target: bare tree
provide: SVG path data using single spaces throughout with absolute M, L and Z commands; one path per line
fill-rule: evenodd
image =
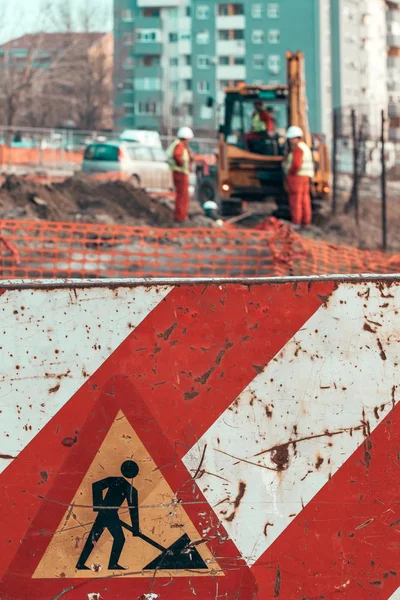
M 0 113 L 3 124 L 9 127 L 15 126 L 54 127 L 73 123 L 77 127 L 88 129 L 112 126 L 112 60 L 113 44 L 111 35 L 97 33 L 107 23 L 107 15 L 98 6 L 96 0 L 81 0 L 80 6 L 71 0 L 44 0 L 40 14 L 44 16 L 43 21 L 36 20 L 37 32 L 24 36 L 20 46 L 23 52 L 18 53 L 14 43 L 3 44 L 0 50 Z M 8 0 L 0 0 L 0 37 L 2 24 L 9 22 L 12 16 Z
M 35 36 L 31 36 L 27 37 L 27 43 L 22 54 L 14 53 L 11 43 L 3 45 L 0 54 L 0 111 L 3 123 L 9 127 L 14 125 L 24 112 L 24 108 L 31 94 L 33 82 L 36 70 L 36 61 L 38 57 L 38 52 L 41 42 L 39 33 Z M 5 33 L 4 29 L 8 25 L 7 32 L 10 36 L 14 26 L 22 16 L 17 7 L 12 13 L 9 3 L 5 0 L 0 1 L 0 20 L 2 31 L 0 30 L 2 37 Z
M 57 100 L 60 121 L 65 121 L 65 114 L 78 127 L 84 129 L 94 129 L 112 125 L 112 94 L 113 42 L 111 34 L 100 34 L 108 20 L 106 9 L 102 10 L 96 0 L 82 0 L 78 10 L 71 0 L 62 0 L 54 1 L 45 0 L 44 9 L 50 27 L 64 33 L 64 47 L 52 63 L 51 67 L 47 74 L 47 85 Z

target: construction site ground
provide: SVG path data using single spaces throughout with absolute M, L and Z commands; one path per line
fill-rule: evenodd
M 121 181 L 98 182 L 82 174 L 78 174 L 59 183 L 42 184 L 28 178 L 16 175 L 5 175 L 0 190 L 0 218 L 5 219 L 42 220 L 79 223 L 98 223 L 109 225 L 147 226 L 168 228 L 173 226 L 173 200 L 166 198 L 153 198 L 144 191 L 133 187 L 130 183 Z M 190 210 L 190 220 L 188 224 L 194 227 L 213 227 L 214 222 L 204 216 L 200 205 L 193 201 Z
M 329 201 L 316 216 L 316 224 L 299 232 L 294 231 L 289 223 L 270 218 L 277 206 L 272 203 L 246 205 L 244 218 L 227 219 L 221 226 L 205 216 L 199 202 L 194 198 L 191 204 L 189 221 L 176 227 L 173 218 L 173 198 L 153 197 L 123 181 L 97 181 L 81 174 L 57 182 L 43 183 L 28 176 L 4 175 L 0 187 L 0 217 L 2 221 L 0 235 L 2 255 L 0 274 L 2 278 L 108 277 L 205 276 L 235 277 L 240 276 L 305 275 L 336 273 L 398 273 L 400 262 L 400 243 L 396 225 L 400 222 L 399 183 L 390 183 L 388 187 L 388 253 L 382 253 L 381 203 L 378 183 L 369 181 L 360 187 L 359 224 L 355 222 L 354 210 L 345 211 L 350 192 L 343 191 L 338 201 L 337 215 L 332 216 Z

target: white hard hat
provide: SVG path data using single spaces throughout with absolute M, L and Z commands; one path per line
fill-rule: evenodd
M 288 128 L 287 133 L 287 139 L 303 138 L 304 134 L 301 128 L 297 126 L 292 126 Z
M 191 140 L 194 138 L 194 134 L 191 128 L 184 126 L 179 129 L 177 133 L 177 137 L 180 139 L 187 140 Z

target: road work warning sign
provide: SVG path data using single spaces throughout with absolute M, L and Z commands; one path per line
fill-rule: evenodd
M 319 598 L 349 600 L 398 600 L 400 588 L 399 541 L 400 337 L 399 333 L 400 279 L 371 278 L 294 281 L 243 282 L 168 282 L 139 285 L 135 282 L 72 286 L 12 284 L 0 289 L 1 338 L 0 351 L 0 600 L 298 600 Z
M 180 502 L 125 415 L 119 410 L 67 509 L 33 575 L 34 578 L 82 578 L 86 571 L 92 571 L 91 577 L 104 577 L 123 573 L 124 577 L 185 576 L 185 571 L 193 570 L 192 576 L 222 575 L 222 571 Z M 78 452 L 74 464 L 79 465 Z M 91 435 L 98 435 L 96 428 Z M 54 485 L 63 485 L 61 480 Z M 155 431 L 154 441 L 158 438 Z

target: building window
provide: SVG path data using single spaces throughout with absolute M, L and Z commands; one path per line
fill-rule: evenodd
M 191 55 L 184 55 L 184 62 L 186 66 L 191 66 L 192 62 L 191 57 Z
M 133 11 L 129 9 L 126 9 L 122 11 L 122 15 L 121 16 L 123 21 L 126 22 L 133 22 L 134 18 L 133 15 Z
M 151 7 L 147 8 L 143 8 L 142 11 L 143 16 L 149 18 L 154 18 L 160 17 L 160 8 Z
M 141 66 L 150 67 L 154 66 L 158 66 L 160 63 L 160 57 L 156 55 L 146 55 L 141 58 Z
M 233 58 L 234 65 L 245 65 L 245 58 L 243 57 L 239 57 L 237 56 Z
M 253 67 L 256 69 L 260 69 L 264 68 L 265 64 L 265 59 L 264 55 L 254 55 L 253 58 Z
M 191 7 L 189 6 L 187 6 L 185 11 L 186 17 L 191 17 Z
M 123 91 L 126 92 L 130 92 L 134 90 L 133 80 L 126 80 L 123 84 Z
M 136 78 L 134 84 L 136 90 L 141 91 L 159 91 L 161 88 L 161 79 L 152 77 L 146 77 L 144 78 Z
M 225 89 L 229 87 L 230 87 L 231 82 L 228 80 L 220 80 L 219 83 L 219 88 L 221 92 L 224 92 Z
M 132 103 L 124 103 L 124 112 L 125 116 L 133 116 L 134 114 L 134 104 Z
M 239 40 L 243 40 L 244 38 L 244 30 L 242 29 L 229 30 L 223 29 L 224 30 L 219 30 L 218 35 L 220 41 Z
M 269 55 L 268 60 L 268 67 L 269 71 L 273 74 L 278 74 L 280 71 L 280 56 L 278 55 Z
M 133 57 L 127 57 L 124 61 L 122 67 L 123 65 L 123 69 L 128 70 L 130 70 L 134 68 L 134 61 Z
M 179 65 L 179 61 L 178 57 L 172 57 L 174 58 L 170 58 L 170 66 L 177 66 Z
M 177 42 L 178 40 L 178 34 L 174 32 L 175 33 L 169 33 L 169 42 L 174 43 L 172 42 Z
M 262 44 L 264 41 L 264 31 L 262 30 L 253 30 L 252 33 L 252 42 L 255 44 Z
M 279 4 L 277 3 L 269 3 L 267 6 L 267 17 L 270 18 L 279 18 Z
M 201 45 L 205 45 L 209 43 L 210 35 L 209 31 L 208 30 L 204 30 L 199 32 L 196 34 L 196 40 L 197 44 Z
M 207 5 L 198 5 L 196 8 L 196 18 L 200 20 L 205 20 L 209 18 L 210 11 L 210 7 Z
M 189 32 L 185 32 L 187 33 L 182 33 L 179 35 L 179 39 L 182 41 L 187 40 L 191 40 L 191 33 Z
M 137 29 L 136 32 L 136 38 L 138 42 L 146 43 L 159 42 L 161 38 L 161 31 L 157 29 Z
M 210 57 L 208 56 L 198 55 L 197 58 L 197 67 L 200 69 L 205 69 L 209 68 L 211 64 Z
M 231 34 L 234 40 L 243 40 L 244 38 L 244 30 L 242 29 L 238 29 L 240 30 L 231 30 L 234 32 Z
M 185 90 L 187 91 L 191 91 L 192 89 L 192 80 L 190 79 L 186 79 L 185 82 Z
M 268 42 L 271 44 L 278 44 L 280 40 L 280 30 L 276 29 L 272 29 L 268 31 Z
M 219 56 L 219 65 L 224 66 L 226 66 L 230 64 L 230 58 L 227 56 Z
M 221 16 L 229 16 L 244 15 L 244 5 L 238 3 L 234 4 L 228 3 L 230 4 L 219 4 L 218 7 L 218 15 Z
M 135 108 L 135 113 L 139 115 L 158 115 L 160 111 L 159 109 L 159 105 L 157 103 L 153 102 L 137 102 Z
M 259 19 L 263 17 L 263 5 L 261 4 L 252 4 L 251 10 L 251 14 L 254 19 Z
M 199 93 L 206 93 L 210 92 L 210 82 L 205 80 L 203 81 L 199 81 L 197 87 L 198 94 Z
M 123 35 L 123 44 L 126 45 L 133 45 L 134 43 L 134 33 L 132 32 L 125 32 Z

